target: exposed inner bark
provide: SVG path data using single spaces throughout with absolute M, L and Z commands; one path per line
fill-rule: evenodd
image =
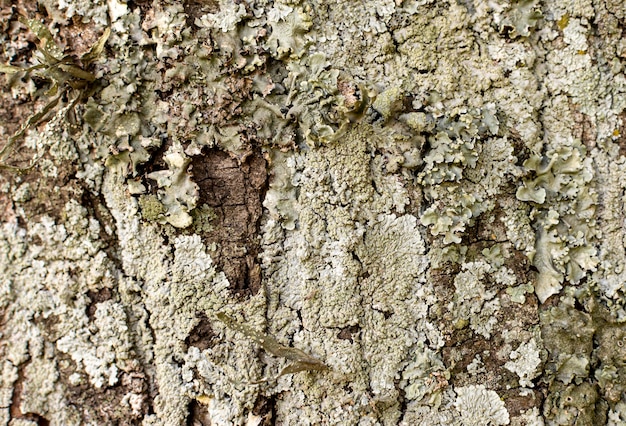
M 259 290 L 261 283 L 261 271 L 257 259 L 259 248 L 259 222 L 262 212 L 262 203 L 267 183 L 266 160 L 258 153 L 253 153 L 241 164 L 224 152 L 216 149 L 210 149 L 206 155 L 195 157 L 192 162 L 192 171 L 195 181 L 199 187 L 199 197 L 198 206 L 206 205 L 211 208 L 214 216 L 209 230 L 205 230 L 200 234 L 208 245 L 215 242 L 216 250 L 211 255 L 219 270 L 224 271 L 231 284 L 231 288 L 239 293 L 255 294 Z

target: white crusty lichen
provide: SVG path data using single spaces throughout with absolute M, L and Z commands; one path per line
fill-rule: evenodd
M 97 324 L 89 329 L 87 312 L 89 300 L 84 293 L 114 287 L 113 265 L 103 249 L 99 233 L 101 229 L 97 221 L 89 216 L 87 210 L 72 199 L 63 208 L 64 220 L 58 222 L 47 216 L 30 222 L 28 230 L 22 229 L 10 221 L 4 223 L 0 232 L 0 250 L 2 262 L 2 275 L 11 279 L 2 280 L 4 284 L 0 303 L 9 315 L 3 327 L 3 335 L 7 337 L 4 355 L 6 360 L 2 379 L 3 389 L 15 386 L 18 375 L 11 376 L 11 371 L 22 369 L 21 386 L 23 390 L 21 401 L 21 412 L 36 412 L 44 417 L 69 425 L 80 424 L 80 413 L 68 404 L 68 385 L 61 382 L 59 368 L 71 368 L 96 386 L 107 386 L 117 383 L 117 373 L 133 368 L 128 362 L 131 345 L 126 320 L 121 306 L 107 302 L 116 314 L 109 316 L 102 308 L 97 315 Z M 59 355 L 66 347 L 77 364 L 59 360 Z M 42 322 L 31 322 L 34 316 L 40 317 Z M 39 244 L 31 244 L 34 238 Z
M 115 219 L 125 274 L 134 277 L 135 284 L 125 283 L 123 295 L 127 304 L 138 304 L 136 315 L 141 315 L 144 309 L 150 311 L 149 326 L 156 333 L 153 341 L 148 340 L 143 343 L 155 365 L 155 379 L 159 384 L 159 393 L 154 402 L 155 413 L 144 418 L 144 424 L 180 424 L 187 416 L 187 404 L 194 398 L 207 394 L 215 395 L 216 401 L 229 409 L 229 418 L 242 417 L 256 394 L 254 388 L 240 387 L 236 383 L 260 380 L 255 358 L 250 353 L 254 350 L 250 342 L 235 339 L 233 343 L 225 342 L 204 353 L 199 353 L 196 347 L 187 347 L 185 340 L 198 322 L 198 311 L 210 316 L 231 304 L 228 280 L 222 272 L 216 271 L 207 248 L 198 235 L 180 236 L 173 239 L 173 252 L 164 244 L 154 224 L 141 222 L 135 200 L 122 189 L 123 176 L 112 172 L 106 176 L 104 185 L 107 190 L 107 199 Z M 248 308 L 242 308 L 250 316 L 254 313 L 259 314 L 263 300 L 261 296 L 250 299 Z M 216 331 L 224 330 L 217 320 L 214 325 Z M 173 356 L 182 361 L 180 365 L 171 362 Z M 198 373 L 204 380 L 192 379 Z
M 540 355 L 536 340 L 533 337 L 530 341 L 520 344 L 518 348 L 510 353 L 510 360 L 505 364 L 505 368 L 519 376 L 520 380 L 519 379 L 520 386 L 527 387 L 534 387 L 532 380 L 537 377 L 540 373 L 538 369 L 541 363 Z
M 461 423 L 466 426 L 483 426 L 508 425 L 510 422 L 509 414 L 505 407 L 504 403 L 496 392 L 488 389 L 483 385 L 470 385 L 456 388 L 457 398 L 454 405 L 461 415 Z
M 450 311 L 454 312 L 455 319 L 459 325 L 469 322 L 470 327 L 477 333 L 489 338 L 494 327 L 497 322 L 495 315 L 500 310 L 500 300 L 496 297 L 497 293 L 496 289 L 489 290 L 484 282 L 489 274 L 492 270 L 492 266 L 482 260 L 475 262 L 469 262 L 462 265 L 462 271 L 457 274 L 454 280 L 455 291 L 453 300 L 450 304 Z
M 397 399 L 396 376 L 403 374 L 402 385 L 414 399 L 435 393 L 439 382 L 435 379 L 438 372 L 445 381 L 440 358 L 434 349 L 442 346 L 443 340 L 436 328 L 426 318 L 428 301 L 433 299 L 432 290 L 424 284 L 424 244 L 416 217 L 410 214 L 398 215 L 392 213 L 394 194 L 376 192 L 370 177 L 371 157 L 369 153 L 377 138 L 372 126 L 364 124 L 350 129 L 342 139 L 299 153 L 297 185 L 299 196 L 294 202 L 298 212 L 297 227 L 284 232 L 279 222 L 272 220 L 265 224 L 262 256 L 269 300 L 271 324 L 281 334 L 292 335 L 294 343 L 320 358 L 332 371 L 315 374 L 313 383 L 305 374 L 293 376 L 292 392 L 283 395 L 282 403 L 289 405 L 305 400 L 304 413 L 297 410 L 280 411 L 279 422 L 298 423 L 304 414 L 313 423 L 357 422 L 362 419 L 375 420 L 375 414 L 367 406 L 384 407 L 384 418 L 396 423 L 400 413 L 393 401 Z M 335 389 L 331 398 L 326 395 L 327 386 Z M 420 355 L 411 353 L 421 347 L 425 349 Z
M 56 343 L 58 350 L 71 356 L 80 371 L 84 369 L 89 378 L 89 382 L 97 388 L 116 385 L 119 379 L 118 374 L 118 365 L 125 363 L 132 357 L 132 340 L 129 333 L 126 315 L 122 305 L 109 300 L 98 304 L 96 309 L 94 323 L 90 326 L 85 324 L 85 328 L 73 330 L 59 339 Z

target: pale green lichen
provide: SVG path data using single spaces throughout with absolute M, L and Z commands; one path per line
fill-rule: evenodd
M 294 157 L 280 151 L 273 151 L 271 157 L 273 174 L 263 204 L 265 208 L 269 210 L 269 217 L 274 220 L 287 230 L 293 230 L 296 225 L 296 221 L 298 217 L 298 211 L 296 203 L 298 178 L 296 176 L 296 166 Z
M 311 19 L 309 15 L 309 7 L 304 8 L 300 6 L 293 8 L 284 5 L 283 8 L 279 14 L 275 6 L 268 11 L 268 20 L 270 24 L 272 32 L 265 45 L 274 57 L 279 58 L 301 58 L 305 53 L 309 44 L 310 39 L 307 35 L 312 25 Z
M 474 195 L 464 193 L 462 197 L 455 196 L 440 200 L 434 203 L 423 213 L 420 219 L 424 226 L 434 225 L 431 229 L 432 235 L 444 235 L 443 244 L 457 243 L 461 243 L 461 236 L 468 225 L 472 225 L 474 218 L 482 212 L 482 207 L 481 200 L 477 200 Z M 456 200 L 459 204 L 452 204 L 452 200 Z
M 193 221 L 192 217 L 190 213 L 196 206 L 198 198 L 198 186 L 192 181 L 191 176 L 188 170 L 191 160 L 185 155 L 180 144 L 174 143 L 166 152 L 163 159 L 170 169 L 166 170 L 161 170 L 149 173 L 146 177 L 155 180 L 159 188 L 158 195 L 159 200 L 166 210 L 163 216 L 163 222 L 167 222 L 176 227 L 183 228 L 190 226 Z
M 510 287 L 505 290 L 511 296 L 511 300 L 516 303 L 524 304 L 526 300 L 526 294 L 532 294 L 534 291 L 534 287 L 531 283 L 527 283 L 514 287 Z
M 389 120 L 392 116 L 403 109 L 403 104 L 404 94 L 401 88 L 397 87 L 393 87 L 384 91 L 384 92 L 378 95 L 372 105 L 373 108 L 380 113 L 385 121 Z M 415 128 L 418 125 L 415 118 L 411 122 Z
M 541 363 L 540 355 L 536 340 L 533 337 L 530 341 L 522 343 L 509 355 L 510 359 L 505 365 L 505 368 L 519 376 L 519 385 L 525 387 L 534 387 L 532 380 L 536 378 L 540 373 L 539 367 Z
M 304 170 L 297 178 L 298 227 L 288 233 L 284 244 L 297 250 L 284 251 L 274 238 L 279 235 L 272 230 L 280 227 L 280 223 L 268 222 L 264 230 L 264 266 L 270 297 L 269 304 L 277 309 L 271 316 L 273 324 L 294 334 L 294 343 L 304 344 L 323 359 L 333 372 L 349 377 L 351 391 L 339 391 L 333 400 L 322 398 L 318 409 L 307 408 L 308 416 L 318 422 L 333 422 L 339 420 L 335 413 L 337 401 L 352 397 L 357 405 L 347 414 L 341 414 L 344 421 L 356 421 L 366 415 L 370 403 L 381 407 L 389 421 L 397 421 L 399 413 L 396 405 L 387 406 L 387 401 L 394 401 L 396 393 L 393 377 L 406 370 L 404 386 L 410 386 L 412 396 L 427 395 L 436 390 L 436 385 L 429 381 L 430 369 L 442 365 L 433 349 L 425 350 L 423 356 L 414 358 L 408 346 L 424 344 L 424 337 L 409 337 L 403 330 L 417 318 L 419 322 L 425 321 L 424 301 L 430 298 L 430 290 L 420 284 L 424 266 L 421 262 L 424 244 L 419 234 L 416 217 L 409 215 L 396 216 L 386 212 L 394 206 L 388 200 L 393 194 L 375 192 L 369 174 L 370 164 L 369 145 L 376 143 L 376 134 L 370 125 L 359 125 L 348 132 L 342 140 L 326 144 L 317 149 L 299 154 L 298 166 Z M 369 330 L 365 335 L 353 334 L 353 342 L 337 339 L 337 329 L 356 326 Z M 319 397 L 298 390 L 285 396 L 289 401 L 303 398 L 308 402 Z M 338 379 L 320 374 L 315 388 L 321 389 Z M 286 423 L 297 422 L 298 413 L 283 413 L 279 420 Z M 441 338 L 434 329 L 428 335 L 432 345 L 442 345 Z M 294 376 L 294 383 L 305 385 L 305 377 Z M 362 350 L 372 366 L 362 364 Z M 301 320 L 294 314 L 298 309 L 304 314 Z M 371 278 L 357 278 L 366 271 Z M 279 296 L 285 305 L 276 305 Z M 398 271 L 387 276 L 389 270 Z M 393 258 L 395 267 L 388 263 Z
M 592 339 L 595 329 L 590 315 L 576 310 L 569 307 L 553 307 L 541 313 L 541 320 L 543 325 L 542 338 L 545 346 L 550 352 L 550 358 L 547 366 L 554 369 L 556 379 L 566 384 L 586 378 L 589 372 L 591 354 L 592 350 Z M 571 328 L 576 330 L 576 333 L 563 333 L 563 330 Z
M 446 182 L 456 182 L 462 179 L 464 168 L 474 168 L 481 150 L 479 144 L 480 140 L 488 134 L 495 135 L 498 130 L 498 123 L 494 116 L 486 110 L 484 114 L 476 111 L 465 112 L 461 110 L 457 116 L 446 116 L 438 121 L 432 135 L 427 140 L 431 146 L 424 159 L 425 167 L 418 177 L 420 182 L 427 187 Z
M 237 4 L 226 1 L 220 1 L 219 8 L 219 12 L 214 14 L 210 13 L 197 18 L 197 25 L 209 28 L 214 28 L 218 29 L 222 32 L 226 32 L 235 30 L 238 24 L 247 14 L 244 4 Z
M 521 37 L 528 37 L 532 29 L 537 26 L 538 21 L 542 18 L 541 7 L 539 0 L 515 0 L 509 5 L 505 6 L 506 9 L 502 12 L 498 13 L 496 20 L 499 26 L 500 32 L 507 32 L 511 38 Z
M 43 416 L 68 425 L 80 424 L 80 413 L 68 404 L 65 384 L 58 382 L 59 367 L 54 357 L 56 349 L 67 350 L 77 362 L 75 367 L 64 364 L 64 368 L 74 368 L 94 384 L 106 386 L 117 381 L 117 373 L 132 369 L 131 342 L 125 314 L 121 305 L 108 301 L 96 310 L 97 323 L 90 330 L 87 315 L 88 298 L 80 294 L 84 291 L 106 288 L 113 285 L 112 264 L 103 251 L 99 240 L 100 224 L 88 216 L 87 210 L 74 201 L 69 201 L 64 210 L 65 221 L 57 223 L 44 215 L 37 224 L 32 221 L 28 231 L 18 229 L 14 223 L 5 223 L 2 228 L 0 240 L 3 263 L 3 275 L 13 277 L 8 281 L 4 280 L 1 305 L 10 311 L 11 318 L 3 325 L 3 333 L 9 337 L 2 380 L 4 389 L 13 387 L 18 375 L 10 379 L 10 365 L 23 368 L 21 412 L 36 412 Z M 36 313 L 44 318 L 55 318 L 53 329 L 47 329 L 44 323 L 35 323 L 28 321 Z M 28 245 L 27 240 L 37 237 L 41 245 Z
M 509 425 L 510 421 L 509 415 L 502 400 L 495 391 L 489 390 L 483 385 L 472 385 L 470 386 L 456 388 L 457 398 L 455 402 L 455 406 L 461 415 L 463 424 L 469 426 Z
M 75 330 L 57 340 L 56 345 L 59 351 L 69 354 L 75 362 L 78 369 L 86 372 L 92 385 L 98 388 L 105 386 L 111 387 L 117 384 L 119 379 L 118 365 L 122 365 L 130 358 L 132 350 L 132 342 L 128 332 L 127 319 L 122 305 L 109 301 L 98 304 L 95 314 L 95 319 L 90 331 L 84 328 Z
M 423 185 L 426 198 L 430 205 L 421 216 L 421 220 L 424 225 L 433 225 L 431 231 L 433 235 L 444 235 L 444 244 L 460 243 L 463 235 L 468 227 L 473 225 L 479 215 L 494 208 L 491 198 L 497 188 L 504 184 L 516 174 L 512 165 L 512 149 L 505 138 L 493 138 L 499 130 L 499 123 L 492 110 L 494 105 L 487 105 L 483 111 L 468 111 L 464 108 L 459 108 L 456 114 L 452 113 L 437 120 L 427 139 L 430 148 L 424 157 L 422 170 L 417 177 L 419 182 Z M 478 163 L 481 167 L 477 170 L 491 170 L 486 176 L 473 172 Z
M 215 227 L 213 221 L 218 218 L 213 208 L 205 204 L 204 204 L 191 211 L 191 215 L 193 219 L 194 232 L 198 234 L 207 233 L 213 231 Z
M 166 213 L 166 209 L 156 196 L 151 194 L 147 195 L 141 195 L 138 200 L 139 207 L 141 208 L 141 213 L 144 219 L 155 222 L 162 219 Z
M 445 379 L 450 378 L 443 363 L 439 358 L 435 352 L 420 343 L 415 353 L 415 359 L 406 366 L 402 372 L 402 380 L 401 384 L 406 392 L 405 397 L 409 400 L 415 400 L 420 401 L 427 396 L 433 401 L 437 400 L 441 389 L 436 389 L 439 384 L 436 378 Z
M 599 187 L 603 188 L 606 195 L 603 202 L 603 207 L 599 213 L 599 224 L 602 234 L 602 244 L 599 249 L 598 255 L 599 259 L 598 270 L 592 275 L 601 297 L 609 307 L 614 317 L 619 321 L 623 321 L 626 316 L 626 312 L 624 308 L 625 295 L 626 269 L 622 260 L 626 255 L 626 251 L 624 243 L 626 239 L 621 217 L 623 210 L 623 193 L 626 188 L 626 180 L 622 179 L 626 171 L 626 164 L 624 156 L 617 156 L 615 152 L 609 153 L 598 151 L 593 153 L 594 163 L 597 164 L 596 175 Z
M 254 396 L 253 389 L 241 389 L 231 381 L 234 376 L 239 381 L 249 382 L 258 379 L 260 373 L 250 352 L 254 348 L 248 343 L 218 345 L 202 356 L 193 346 L 186 350 L 185 340 L 197 322 L 196 312 L 215 312 L 229 304 L 228 282 L 223 273 L 216 271 L 206 248 L 198 236 L 180 236 L 173 239 L 174 252 L 170 252 L 167 245 L 160 243 L 161 238 L 154 225 L 141 223 L 138 219 L 132 197 L 124 192 L 119 183 L 123 181 L 123 176 L 110 174 L 105 181 L 108 204 L 112 207 L 116 222 L 120 248 L 129 255 L 124 258 L 124 270 L 134 279 L 120 284 L 126 304 L 137 304 L 135 315 L 141 316 L 142 306 L 152 307 L 149 327 L 159 331 L 156 341 L 146 340 L 143 344 L 156 364 L 155 378 L 159 384 L 159 396 L 154 400 L 155 413 L 144 418 L 144 424 L 180 424 L 187 416 L 186 406 L 192 397 L 204 394 L 214 394 L 218 400 L 229 399 L 223 395 L 232 395 L 240 402 L 235 405 L 229 404 L 229 419 L 244 416 L 244 410 Z M 253 298 L 248 313 L 258 312 L 263 298 Z M 181 366 L 173 366 L 169 362 L 173 353 L 187 361 Z M 204 380 L 189 379 L 189 373 L 192 378 L 196 370 Z M 171 307 L 163 310 L 158 307 L 166 305 Z M 228 365 L 241 367 L 236 370 Z M 214 324 L 214 329 L 219 330 L 218 325 Z

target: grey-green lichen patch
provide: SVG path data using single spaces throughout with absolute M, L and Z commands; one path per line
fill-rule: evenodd
M 576 310 L 569 306 L 561 306 L 548 309 L 541 314 L 541 321 L 543 325 L 542 336 L 546 349 L 551 353 L 548 362 L 548 366 L 552 365 L 552 369 L 555 373 L 555 378 L 566 385 L 574 381 L 578 383 L 587 376 L 589 372 L 592 348 L 592 340 L 595 329 L 590 315 Z M 567 327 L 571 324 L 578 332 L 568 334 L 561 332 Z
M 154 338 L 142 342 L 146 357 L 154 362 L 153 378 L 159 385 L 159 393 L 154 402 L 154 414 L 145 417 L 144 424 L 179 424 L 187 417 L 187 406 L 191 399 L 204 395 L 213 395 L 215 410 L 226 409 L 225 418 L 245 417 L 245 411 L 251 408 L 256 394 L 255 387 L 242 385 L 260 379 L 262 373 L 250 353 L 253 348 L 250 343 L 239 339 L 227 339 L 224 343 L 201 352 L 195 347 L 187 347 L 185 340 L 199 320 L 197 312 L 216 312 L 231 304 L 227 281 L 223 273 L 216 271 L 206 248 L 198 236 L 177 236 L 172 242 L 174 250 L 171 254 L 153 224 L 140 222 L 133 198 L 124 192 L 120 184 L 124 176 L 111 173 L 106 177 L 107 201 L 112 209 L 118 232 L 119 246 L 124 254 L 123 261 L 124 272 L 134 280 L 125 284 L 124 301 L 129 304 L 137 304 L 137 315 L 146 319 L 150 330 L 156 330 Z M 246 311 L 249 319 L 262 305 L 262 298 L 252 298 Z M 212 325 L 218 333 L 225 329 L 216 322 Z M 181 360 L 181 365 L 171 363 L 172 355 Z M 238 401 L 234 406 L 231 401 Z
M 372 162 L 371 149 L 377 142 L 375 130 L 369 125 L 363 124 L 350 129 L 342 139 L 297 155 L 295 175 L 299 195 L 296 200 L 299 214 L 296 228 L 282 236 L 279 223 L 268 221 L 264 229 L 264 269 L 270 296 L 272 325 L 294 337 L 293 341 L 307 346 L 329 366 L 332 374 L 316 376 L 315 392 L 308 394 L 296 389 L 309 383 L 305 375 L 294 376 L 295 390 L 283 395 L 284 404 L 304 398 L 306 402 L 305 415 L 314 423 L 374 419 L 377 410 L 386 421 L 396 422 L 399 415 L 394 377 L 403 373 L 402 386 L 407 388 L 412 398 L 420 398 L 437 392 L 437 381 L 430 380 L 438 374 L 445 375 L 441 361 L 434 350 L 425 345 L 426 335 L 434 349 L 443 343 L 435 328 L 427 329 L 425 301 L 432 297 L 422 278 L 424 245 L 415 216 L 389 214 L 394 204 L 388 200 L 393 194 L 375 192 L 369 173 Z M 281 413 L 280 422 L 294 423 L 301 413 Z M 340 330 L 354 328 L 350 340 L 342 339 Z M 341 387 L 347 385 L 329 399 L 324 389 Z M 283 246 L 295 248 L 285 252 L 274 238 L 284 239 Z M 419 356 L 411 354 L 411 347 L 424 347 Z M 348 408 L 342 415 L 337 412 L 339 404 Z M 424 336 L 414 325 L 423 323 Z M 299 310 L 301 321 L 295 314 Z
M 532 172 L 532 179 L 524 179 L 524 185 L 517 189 L 516 197 L 522 201 L 531 201 L 537 206 L 529 214 L 536 219 L 537 238 L 533 262 L 539 272 L 535 290 L 542 304 L 548 297 L 560 291 L 564 277 L 572 284 L 578 284 L 587 271 L 595 270 L 598 260 L 596 255 L 597 251 L 593 244 L 597 232 L 594 218 L 595 206 L 597 202 L 596 190 L 589 184 L 594 176 L 590 157 L 585 158 L 586 150 L 578 141 L 570 145 L 561 145 L 558 149 L 550 150 L 542 157 L 534 155 L 524 162 L 524 168 Z
M 93 323 L 88 316 L 89 300 L 87 292 L 113 288 L 115 284 L 115 268 L 99 240 L 100 224 L 88 215 L 88 211 L 73 200 L 65 205 L 64 222 L 58 223 L 45 216 L 38 222 L 30 222 L 28 230 L 21 229 L 14 223 L 6 222 L 2 229 L 3 276 L 11 277 L 2 293 L 2 304 L 10 315 L 2 330 L 8 338 L 4 354 L 6 361 L 2 380 L 5 387 L 22 386 L 20 400 L 10 400 L 6 406 L 19 405 L 18 412 L 37 413 L 44 418 L 71 425 L 80 424 L 82 411 L 72 408 L 71 383 L 61 379 L 61 368 L 72 368 L 76 374 L 85 376 L 85 382 L 97 387 L 111 387 L 129 374 L 140 373 L 141 369 L 131 360 L 134 356 L 125 313 L 121 305 L 112 300 L 101 302 L 96 309 Z M 143 401 L 136 415 L 132 415 L 129 407 L 120 407 L 120 413 L 125 413 L 131 418 L 140 417 L 146 408 Z M 59 357 L 64 352 L 70 353 L 76 364 L 64 366 Z M 21 371 L 20 375 L 7 376 L 9 365 Z M 120 387 L 119 399 L 123 399 L 124 389 Z M 29 321 L 37 316 L 39 321 Z M 96 410 L 95 406 L 84 410 Z
M 194 232 L 198 234 L 211 232 L 214 228 L 213 221 L 218 218 L 213 208 L 205 204 L 204 204 L 193 210 L 192 209 L 191 214 L 193 221 Z
M 542 16 L 540 4 L 539 0 L 517 0 L 508 5 L 499 5 L 493 8 L 497 10 L 494 17 L 494 21 L 499 25 L 500 32 L 506 34 L 512 38 L 529 36 L 532 29 L 537 26 L 538 21 Z
M 514 166 L 513 150 L 507 138 L 495 138 L 499 130 L 499 123 L 493 112 L 493 105 L 487 105 L 483 111 L 459 109 L 457 114 L 452 113 L 435 121 L 436 125 L 427 138 L 430 150 L 425 155 L 422 170 L 418 175 L 418 181 L 423 185 L 426 198 L 431 204 L 421 216 L 422 223 L 428 226 L 432 225 L 431 231 L 433 235 L 444 235 L 443 244 L 460 243 L 462 236 L 481 214 L 495 207 L 491 198 L 498 188 L 504 186 L 519 173 Z
M 141 212 L 143 218 L 149 221 L 157 221 L 164 217 L 166 210 L 165 206 L 161 203 L 155 195 L 149 194 L 147 195 L 141 195 L 138 200 L 138 202 Z
M 623 177 L 626 172 L 626 164 L 624 156 L 618 156 L 616 146 L 612 151 L 606 152 L 599 150 L 593 152 L 594 163 L 597 164 L 596 175 L 598 186 L 604 189 L 605 196 L 598 214 L 599 218 L 598 222 L 602 233 L 602 243 L 599 248 L 598 253 L 599 260 L 598 269 L 593 275 L 593 280 L 601 297 L 609 307 L 612 314 L 617 320 L 622 321 L 626 316 L 626 311 L 624 307 L 624 299 L 625 289 L 623 283 L 626 276 L 626 269 L 622 260 L 626 256 L 625 245 L 626 237 L 624 228 L 621 224 L 621 216 L 624 211 L 623 193 L 626 188 Z
M 606 424 L 607 418 L 607 403 L 600 398 L 597 390 L 593 384 L 587 382 L 583 382 L 577 385 L 572 384 L 552 393 L 547 399 L 544 405 L 544 416 L 550 419 L 550 424 L 559 425 L 582 424 Z
M 542 331 L 542 339 L 549 355 L 546 366 L 548 373 L 540 380 L 549 383 L 549 394 L 544 407 L 544 417 L 555 424 L 569 424 L 577 417 L 590 424 L 604 424 L 611 417 L 618 418 L 623 415 L 621 400 L 623 393 L 622 379 L 624 372 L 623 354 L 624 350 L 624 325 L 615 321 L 610 308 L 588 297 L 588 290 L 570 288 L 566 290 L 560 301 L 559 306 L 547 309 L 541 313 Z M 571 333 L 568 328 L 564 328 L 564 321 L 570 322 L 577 333 Z M 584 303 L 584 307 L 576 309 L 576 301 Z
M 299 177 L 296 171 L 296 166 L 297 158 L 292 155 L 287 154 L 280 151 L 273 151 L 270 158 L 271 159 L 272 173 L 268 190 L 263 203 L 265 208 L 268 209 L 269 217 L 274 221 L 281 224 L 286 230 L 294 230 L 298 216 L 298 211 L 296 203 L 297 186 Z
M 527 283 L 514 287 L 510 287 L 506 289 L 507 293 L 511 296 L 511 300 L 517 303 L 524 304 L 526 299 L 526 294 L 532 294 L 534 291 L 534 287 L 531 283 Z

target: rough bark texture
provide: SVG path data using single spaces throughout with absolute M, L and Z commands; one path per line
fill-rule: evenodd
M 25 171 L 3 170 L 0 176 L 0 425 L 324 425 L 626 425 L 626 33 L 626 8 L 622 0 L 431 1 L 427 0 L 222 0 L 42 0 L 0 1 L 1 62 L 23 68 L 46 62 L 48 68 L 7 76 L 1 100 L 0 132 L 4 141 L 54 96 L 53 83 L 68 94 L 3 157 L 4 165 L 35 166 Z M 84 57 L 108 27 L 112 31 L 98 60 L 91 63 Z M 42 22 L 54 40 L 38 40 L 33 21 L 18 21 L 19 15 Z M 55 52 L 68 56 L 65 65 L 49 65 Z M 95 76 L 94 82 L 67 63 Z

